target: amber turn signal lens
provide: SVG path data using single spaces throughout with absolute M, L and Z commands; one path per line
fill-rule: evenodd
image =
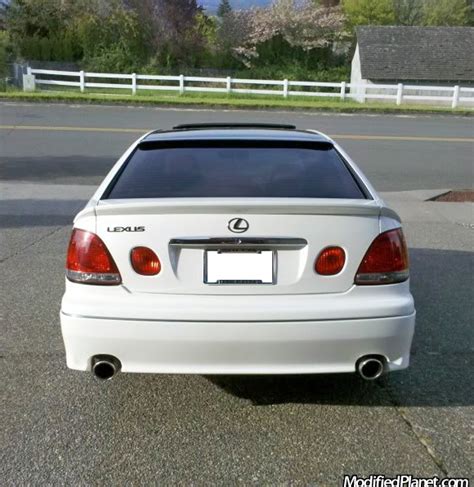
M 331 246 L 326 248 L 321 251 L 316 260 L 315 265 L 315 270 L 318 274 L 327 276 L 332 275 L 338 274 L 343 268 L 345 263 L 345 251 L 340 247 L 335 246 Z
M 136 247 L 132 249 L 130 256 L 132 266 L 135 271 L 139 274 L 149 276 L 157 275 L 161 269 L 161 264 L 159 259 L 155 252 L 149 248 L 145 247 Z

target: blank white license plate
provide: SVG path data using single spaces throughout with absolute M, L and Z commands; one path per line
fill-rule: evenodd
M 274 280 L 274 251 L 206 251 L 204 262 L 204 282 L 208 284 L 273 284 Z

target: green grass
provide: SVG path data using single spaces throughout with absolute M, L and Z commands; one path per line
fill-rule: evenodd
M 194 106 L 234 108 L 302 110 L 309 110 L 343 112 L 347 113 L 356 112 L 403 113 L 437 113 L 463 115 L 474 115 L 474 109 L 466 108 L 435 107 L 422 105 L 405 105 L 397 106 L 393 103 L 386 103 L 370 102 L 363 104 L 350 100 L 344 100 L 329 98 L 313 98 L 290 96 L 285 99 L 280 96 L 200 93 L 188 93 L 180 95 L 175 92 L 152 92 L 145 90 L 140 90 L 136 95 L 132 95 L 123 90 L 107 90 L 82 93 L 72 90 L 59 92 L 48 90 L 37 91 L 32 93 L 9 89 L 5 92 L 0 92 L 0 100 L 40 102 L 67 102 L 97 104 L 125 104 L 175 106 Z

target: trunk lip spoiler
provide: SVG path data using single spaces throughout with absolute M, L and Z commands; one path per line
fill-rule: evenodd
M 245 211 L 255 207 L 256 210 L 275 207 L 285 207 L 289 209 L 295 209 L 304 207 L 319 208 L 329 207 L 340 208 L 350 207 L 353 208 L 380 208 L 380 204 L 381 200 L 372 199 L 316 198 L 280 197 L 174 197 L 170 198 L 131 198 L 98 200 L 96 207 L 99 209 L 105 209 L 108 207 L 136 208 L 149 207 L 166 209 L 183 208 L 195 208 L 199 210 L 207 208 L 223 208 L 238 207 Z
M 283 198 L 263 199 L 259 201 L 254 198 L 181 198 L 165 199 L 144 199 L 100 200 L 93 206 L 86 207 L 76 216 L 75 221 L 88 215 L 99 217 L 110 215 L 169 214 L 225 214 L 248 215 L 256 214 L 303 215 L 347 215 L 389 217 L 401 223 L 400 216 L 380 199 L 368 200 L 314 199 L 297 199 L 291 200 Z
M 100 200 L 95 207 L 97 216 L 109 215 L 146 214 L 243 214 L 277 214 L 286 215 L 297 214 L 359 215 L 379 216 L 388 212 L 392 217 L 397 214 L 386 207 L 381 200 L 314 198 L 228 198 L 178 198 L 144 199 L 132 199 Z

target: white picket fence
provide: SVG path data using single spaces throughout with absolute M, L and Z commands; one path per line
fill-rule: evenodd
M 474 106 L 474 88 L 457 86 L 433 86 L 394 84 L 353 84 L 345 82 L 326 82 L 278 80 L 246 79 L 227 77 L 176 76 L 106 73 L 36 69 L 28 67 L 29 83 L 23 83 L 31 90 L 37 85 L 63 86 L 76 87 L 82 92 L 89 88 L 130 90 L 134 96 L 138 90 L 176 91 L 180 94 L 191 92 L 232 94 L 230 93 L 265 95 L 278 95 L 285 98 L 289 96 L 330 97 L 342 99 L 350 98 L 363 103 L 369 100 L 392 100 L 398 105 L 409 102 L 419 102 L 431 104 L 450 104 L 452 108 L 463 106 Z M 117 82 L 104 82 L 104 80 L 113 80 Z

